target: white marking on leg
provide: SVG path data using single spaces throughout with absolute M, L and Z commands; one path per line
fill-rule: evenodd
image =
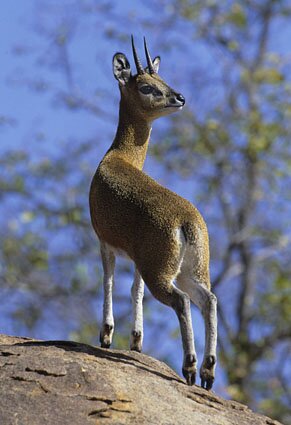
M 185 237 L 183 232 L 181 228 L 179 227 L 174 230 L 176 240 L 178 244 L 180 250 L 180 254 L 179 265 L 177 273 L 177 275 L 180 271 L 181 266 L 184 260 L 184 255 L 186 251 L 186 247 L 187 245 Z
M 103 266 L 104 275 L 103 280 L 104 292 L 103 315 L 103 324 L 101 334 L 104 333 L 106 326 L 112 327 L 112 330 L 110 330 L 108 337 L 107 345 L 111 343 L 112 339 L 114 324 L 113 310 L 112 299 L 112 295 L 114 280 L 115 256 L 109 246 L 105 243 L 100 242 L 100 245 L 102 262 Z
M 144 282 L 137 268 L 135 268 L 135 273 L 134 280 L 131 291 L 132 300 L 133 308 L 133 331 L 139 332 L 143 333 L 143 306 L 142 301 L 143 303 L 144 289 Z

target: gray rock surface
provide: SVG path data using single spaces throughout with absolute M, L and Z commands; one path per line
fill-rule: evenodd
M 143 354 L 127 351 L 108 350 L 68 341 L 39 341 L 0 335 L 0 425 L 65 425 L 108 424 L 193 425 L 278 425 L 278 422 L 254 413 L 247 407 L 238 403 L 221 399 L 213 393 L 196 386 L 188 387 L 179 376 L 163 363 Z

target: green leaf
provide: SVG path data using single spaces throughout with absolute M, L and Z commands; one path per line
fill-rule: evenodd
M 247 22 L 245 11 L 239 3 L 236 3 L 232 5 L 231 10 L 228 16 L 227 15 L 227 20 L 231 23 L 235 25 L 236 27 L 243 28 L 246 26 Z
M 253 76 L 255 82 L 259 84 L 277 84 L 281 83 L 284 79 L 284 77 L 282 73 L 276 68 L 261 68 L 257 70 L 256 70 Z

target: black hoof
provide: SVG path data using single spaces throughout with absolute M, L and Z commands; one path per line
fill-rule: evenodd
M 212 387 L 214 382 L 214 369 L 216 362 L 216 356 L 214 355 L 208 355 L 204 360 L 202 367 L 200 371 L 201 385 L 201 387 L 209 391 Z
M 190 371 L 186 369 L 183 368 L 182 371 L 184 377 L 186 381 L 187 385 L 191 386 L 195 384 L 196 376 L 196 372 Z
M 193 385 L 195 384 L 196 374 L 196 366 L 197 360 L 195 355 L 191 354 L 187 354 L 185 357 L 183 366 L 182 371 L 183 375 L 185 378 L 188 385 Z
M 111 325 L 105 324 L 103 327 L 102 331 L 100 333 L 100 339 L 101 347 L 104 348 L 110 348 L 111 343 L 111 339 L 110 335 L 112 335 L 113 326 Z
M 109 349 L 111 344 L 100 341 L 101 343 L 101 348 L 104 348 Z
M 215 378 L 210 378 L 204 379 L 206 378 L 201 378 L 201 387 L 209 391 L 209 389 L 210 391 L 213 385 L 214 379 Z
M 130 349 L 133 351 L 140 352 L 142 351 L 142 342 L 141 344 L 142 337 L 142 332 L 140 331 L 134 331 L 134 329 L 131 333 L 132 336 L 131 341 Z
M 102 348 L 110 348 L 111 343 L 109 341 L 107 336 L 102 334 L 101 332 L 100 335 L 100 339 L 99 337 L 100 343 Z
M 130 347 L 131 352 L 132 351 L 135 351 L 140 353 L 142 350 L 140 346 L 138 346 L 134 345 Z

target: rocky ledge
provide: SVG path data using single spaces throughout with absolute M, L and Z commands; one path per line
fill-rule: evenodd
M 180 377 L 165 364 L 146 355 L 128 351 L 109 350 L 68 341 L 41 341 L 0 335 L 0 425 L 64 425 L 109 424 L 191 425 L 280 425 L 278 422 L 252 412 L 248 407 L 232 401 L 225 400 L 197 386 L 188 387 Z

